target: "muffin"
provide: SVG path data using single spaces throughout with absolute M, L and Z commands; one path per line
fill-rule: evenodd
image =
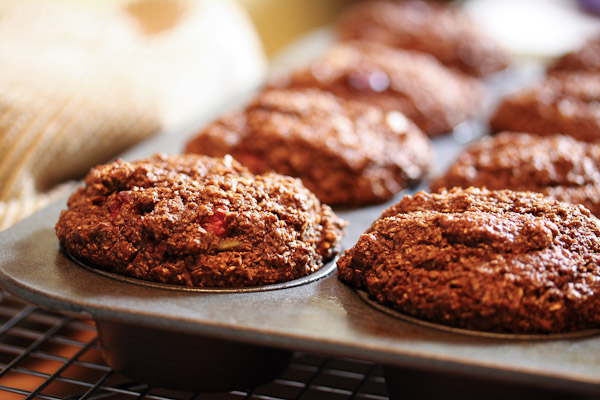
M 272 170 L 279 173 L 301 178 L 305 186 L 316 194 L 322 202 L 332 205 L 354 206 L 386 201 L 406 187 L 416 185 L 426 173 L 432 156 L 431 144 L 421 130 L 399 112 L 384 112 L 378 108 L 344 100 L 329 93 L 313 89 L 292 90 L 286 89 L 264 91 L 243 111 L 227 115 L 208 126 L 187 144 L 185 152 L 217 156 L 230 154 L 256 174 Z
M 418 51 L 431 54 L 448 67 L 454 68 L 473 76 L 482 77 L 506 68 L 509 63 L 508 55 L 495 40 L 485 34 L 462 10 L 446 4 L 416 0 L 406 1 L 379 1 L 363 1 L 350 8 L 343 14 L 338 23 L 338 35 L 343 40 L 362 39 L 386 44 L 393 47 Z
M 308 87 L 319 88 L 333 93 L 346 99 L 357 101 L 380 107 L 387 111 L 397 110 L 403 113 L 430 136 L 448 133 L 458 124 L 477 113 L 481 107 L 484 94 L 484 86 L 475 79 L 446 68 L 430 55 L 412 51 L 400 50 L 372 42 L 360 41 L 353 41 L 335 45 L 320 58 L 307 67 L 292 73 L 274 84 L 295 88 Z
M 600 140 L 600 74 L 588 73 L 568 73 L 564 72 L 553 74 L 539 84 L 512 94 L 502 100 L 490 121 L 490 125 L 494 131 L 504 131 L 527 132 L 541 135 L 564 134 L 586 142 L 594 142 Z
M 484 138 L 465 149 L 445 174 L 431 182 L 431 190 L 436 191 L 442 188 L 463 187 L 486 187 L 492 190 L 510 189 L 516 191 L 532 191 L 545 194 L 561 201 L 585 205 L 595 216 L 600 216 L 600 145 L 578 141 L 570 137 L 562 135 L 542 136 L 525 133 L 503 132 L 496 136 Z
M 157 155 L 135 162 L 117 161 L 92 169 L 85 179 L 85 185 L 70 197 L 67 210 L 63 210 L 55 229 L 62 248 L 71 255 L 84 263 L 119 274 L 151 281 L 194 287 L 235 287 L 263 285 L 287 281 L 305 276 L 319 269 L 338 253 L 345 223 L 336 216 L 328 206 L 324 205 L 296 179 L 271 173 L 255 176 L 230 157 L 217 158 L 195 155 L 166 156 Z
M 589 40 L 579 49 L 568 53 L 557 59 L 549 69 L 551 71 L 581 71 L 600 72 L 600 35 Z
M 492 191 L 476 188 L 456 189 L 433 194 L 422 192 L 410 196 L 384 211 L 382 215 L 338 261 L 338 273 L 341 280 L 358 289 L 364 289 L 379 302 L 408 315 L 439 324 L 471 330 L 508 333 L 558 333 L 597 328 L 600 323 L 599 307 L 600 277 L 600 222 L 583 207 L 561 202 L 534 192 Z

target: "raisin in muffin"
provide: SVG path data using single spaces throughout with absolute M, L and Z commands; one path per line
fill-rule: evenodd
M 412 120 L 429 136 L 433 136 L 449 132 L 458 124 L 477 113 L 481 107 L 485 91 L 483 85 L 475 79 L 446 68 L 430 55 L 412 51 L 400 50 L 372 42 L 360 41 L 352 41 L 333 46 L 321 57 L 305 68 L 294 72 L 274 83 L 274 85 L 293 87 L 316 87 L 331 92 L 346 99 L 358 101 L 383 108 L 386 111 L 398 110 Z
M 533 192 L 493 191 L 475 188 L 455 189 L 433 194 L 422 192 L 409 196 L 387 210 L 338 261 L 338 277 L 355 288 L 364 289 L 378 301 L 403 313 L 432 322 L 466 329 L 508 333 L 559 333 L 600 327 L 600 285 L 600 222 L 583 207 L 561 202 Z
M 552 74 L 543 82 L 510 95 L 502 100 L 490 121 L 490 125 L 494 131 L 504 131 L 527 132 L 541 135 L 564 134 L 586 142 L 600 141 L 600 74 L 590 73 L 573 73 L 563 72 Z
M 589 39 L 580 49 L 568 53 L 557 59 L 549 69 L 551 72 L 558 71 L 583 71 L 600 72 L 600 36 Z
M 460 70 L 468 74 L 480 77 L 505 69 L 509 63 L 509 56 L 495 40 L 485 34 L 462 10 L 447 4 L 417 0 L 401 1 L 378 0 L 361 2 L 347 10 L 340 19 L 338 26 L 339 37 L 343 40 L 360 39 L 383 43 L 394 47 L 418 51 L 431 54 L 447 66 Z
M 285 89 L 264 91 L 243 111 L 228 115 L 209 125 L 187 144 L 185 151 L 216 156 L 230 154 L 256 174 L 271 170 L 280 173 L 301 178 L 305 186 L 315 193 L 322 202 L 332 205 L 354 206 L 385 201 L 408 186 L 412 186 L 419 182 L 428 169 L 432 153 L 430 141 L 420 129 L 399 112 L 384 112 L 378 108 L 347 101 L 326 92 L 312 89 L 295 90 Z
M 88 264 L 120 274 L 157 282 L 197 287 L 234 287 L 262 285 L 292 280 L 305 276 L 317 270 L 338 253 L 345 223 L 337 217 L 328 206 L 324 205 L 296 179 L 271 173 L 255 176 L 230 157 L 221 158 L 193 155 L 170 156 L 157 155 L 137 162 L 118 161 L 92 169 L 85 179 L 85 185 L 72 195 L 68 202 L 68 209 L 62 212 L 56 227 L 61 246 L 74 257 Z
M 562 201 L 585 205 L 595 216 L 600 216 L 600 144 L 582 142 L 563 135 L 542 136 L 525 133 L 503 132 L 495 136 L 485 138 L 465 149 L 445 174 L 431 182 L 431 190 L 436 191 L 442 188 L 463 187 L 486 187 L 493 190 L 508 189 L 519 191 L 532 191 L 545 194 Z

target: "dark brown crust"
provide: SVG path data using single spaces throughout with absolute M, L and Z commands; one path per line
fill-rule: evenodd
M 350 8 L 341 17 L 338 28 L 339 35 L 342 40 L 362 39 L 389 45 L 393 47 L 419 51 L 433 55 L 445 65 L 478 77 L 485 76 L 506 68 L 509 63 L 509 56 L 493 39 L 482 32 L 465 13 L 455 7 L 439 3 L 423 1 L 364 1 Z
M 338 262 L 339 278 L 357 288 L 364 288 L 380 302 L 412 316 L 451 326 L 476 330 L 516 333 L 558 333 L 598 327 L 600 323 L 599 305 L 600 277 L 600 221 L 591 215 L 585 208 L 555 201 L 540 194 L 506 191 L 493 191 L 471 188 L 432 194 L 421 192 L 405 198 L 384 212 L 382 216 Z
M 504 131 L 527 132 L 542 135 L 564 134 L 586 142 L 595 142 L 600 140 L 600 75 L 592 73 L 568 73 L 564 72 L 553 74 L 540 84 L 520 91 L 509 96 L 502 101 L 489 122 L 494 131 Z
M 345 223 L 295 179 L 274 174 L 254 176 L 230 157 L 220 159 L 194 155 L 170 156 L 157 155 L 151 158 L 130 163 L 120 160 L 92 169 L 85 179 L 85 185 L 72 195 L 56 226 L 56 231 L 62 247 L 71 254 L 86 263 L 121 274 L 152 281 L 198 287 L 232 287 L 261 285 L 292 280 L 312 273 L 338 253 Z
M 556 135 L 546 137 L 524 133 L 503 132 L 493 137 L 487 137 L 465 149 L 444 175 L 434 180 L 430 186 L 433 192 L 445 187 L 486 187 L 491 190 L 509 189 L 516 191 L 532 191 L 552 196 L 558 200 L 586 206 L 595 215 L 600 217 L 600 145 L 578 141 L 568 136 Z
M 566 54 L 559 58 L 555 62 L 549 69 L 551 72 L 560 71 L 581 71 L 600 72 L 600 37 L 595 37 L 586 42 L 580 49 Z
M 477 113 L 481 106 L 484 94 L 484 87 L 478 80 L 446 68 L 430 55 L 412 51 L 399 50 L 372 42 L 351 41 L 333 46 L 321 57 L 305 68 L 292 73 L 287 79 L 283 79 L 276 83 L 282 86 L 293 87 L 314 87 L 329 91 L 348 100 L 358 101 L 380 107 L 386 111 L 398 110 L 412 120 L 429 136 L 433 136 L 450 132 L 455 126 Z
M 403 189 L 420 181 L 426 172 L 431 158 L 431 146 L 427 137 L 411 122 L 398 112 L 386 113 L 377 108 L 346 101 L 329 93 L 312 89 L 288 90 L 269 90 L 260 94 L 244 111 L 226 116 L 208 126 L 187 144 L 185 151 L 216 156 L 230 154 L 256 174 L 273 169 L 279 173 L 301 178 L 305 186 L 311 190 L 325 203 L 329 204 L 354 206 L 385 201 Z

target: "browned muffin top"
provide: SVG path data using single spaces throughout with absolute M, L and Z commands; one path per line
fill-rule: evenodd
M 496 131 L 504 131 L 526 132 L 544 135 L 549 135 L 559 133 L 565 134 L 586 142 L 600 141 L 600 74 L 590 73 L 578 73 L 558 72 L 553 74 L 541 83 L 515 93 L 503 99 L 490 121 L 492 129 Z
M 502 132 L 495 136 L 485 138 L 465 149 L 444 175 L 437 178 L 431 184 L 431 190 L 436 191 L 443 187 L 486 187 L 493 190 L 508 189 L 519 191 L 532 191 L 549 195 L 559 200 L 586 206 L 595 216 L 600 216 L 600 144 L 594 144 L 578 141 L 570 137 L 562 135 L 542 136 L 524 133 Z
M 495 191 L 474 188 L 456 189 L 434 194 L 420 192 L 404 199 L 384 212 L 381 217 L 338 262 L 339 278 L 357 288 L 364 288 L 380 302 L 412 316 L 455 327 L 498 332 L 523 333 L 558 333 L 598 327 L 600 323 L 599 307 L 600 277 L 600 222 L 582 207 L 560 202 L 531 192 Z
M 273 174 L 254 176 L 230 157 L 216 158 L 194 155 L 170 156 L 156 155 L 150 158 L 134 162 L 118 161 L 92 169 L 85 179 L 85 185 L 72 195 L 56 226 L 61 245 L 66 251 L 86 263 L 121 274 L 158 282 L 200 287 L 251 286 L 287 281 L 304 276 L 321 268 L 324 262 L 339 252 L 344 222 L 338 218 L 296 179 Z
M 393 1 L 379 0 L 361 2 L 350 8 L 341 17 L 338 28 L 339 34 L 342 40 L 361 39 L 387 44 L 394 47 L 419 51 L 431 54 L 444 64 L 475 76 L 484 76 L 508 67 L 509 58 L 502 48 L 494 40 L 479 29 L 469 17 L 458 8 L 440 3 L 416 0 L 406 1 Z
M 286 89 L 264 91 L 243 111 L 226 116 L 208 126 L 187 144 L 186 152 L 198 153 L 219 156 L 230 154 L 256 174 L 271 170 L 297 177 L 325 203 L 332 204 L 356 205 L 380 202 L 388 199 L 406 187 L 419 181 L 426 172 L 431 158 L 431 146 L 429 140 L 415 125 L 399 112 L 386 112 L 363 104 L 346 101 L 327 92 L 311 89 L 296 90 Z
M 600 37 L 596 37 L 589 40 L 579 49 L 568 53 L 557 59 L 550 68 L 550 71 L 583 71 L 600 72 Z
M 425 132 L 431 136 L 450 132 L 456 125 L 475 114 L 480 109 L 484 93 L 484 86 L 476 80 L 460 73 L 447 69 L 431 56 L 423 53 L 394 49 L 390 47 L 372 42 L 360 41 L 352 41 L 333 46 L 321 57 L 305 68 L 292 73 L 287 80 L 282 80 L 279 85 L 291 87 L 317 87 L 348 99 L 362 102 L 380 107 L 387 111 L 396 110 L 400 111 L 413 121 Z

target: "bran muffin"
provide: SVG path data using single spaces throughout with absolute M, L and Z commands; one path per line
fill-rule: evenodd
M 600 222 L 583 207 L 561 202 L 533 192 L 493 191 L 475 188 L 455 189 L 433 194 L 422 192 L 409 196 L 387 210 L 338 261 L 338 278 L 356 288 L 364 289 L 379 302 L 406 314 L 432 322 L 465 329 L 507 333 L 559 333 L 600 327 Z
M 542 136 L 525 133 L 503 132 L 495 136 L 485 138 L 473 144 L 464 150 L 446 172 L 431 183 L 431 190 L 436 191 L 444 187 L 486 187 L 492 190 L 508 189 L 516 191 L 532 191 L 548 195 L 558 200 L 583 205 L 595 215 L 600 217 L 600 144 L 582 142 L 563 135 Z
M 384 112 L 378 108 L 344 100 L 327 92 L 311 89 L 285 90 L 269 90 L 259 94 L 245 110 L 225 116 L 208 126 L 187 144 L 185 151 L 216 156 L 230 154 L 256 174 L 271 170 L 280 173 L 301 178 L 305 186 L 316 194 L 322 202 L 332 205 L 354 206 L 385 201 L 408 186 L 416 185 L 426 173 L 432 156 L 431 144 L 421 130 L 399 112 Z
M 549 76 L 543 82 L 510 95 L 502 100 L 489 122 L 494 131 L 503 131 L 526 132 L 542 135 L 564 134 L 586 142 L 595 142 L 600 140 L 600 74 L 590 73 L 580 73 L 558 72 Z
M 234 287 L 264 285 L 296 279 L 318 270 L 338 253 L 345 223 L 337 217 L 328 206 L 324 205 L 296 179 L 271 173 L 255 176 L 229 156 L 221 158 L 193 155 L 170 156 L 156 155 L 150 158 L 134 162 L 117 161 L 92 169 L 85 179 L 85 185 L 72 195 L 56 226 L 56 232 L 62 248 L 79 260 L 96 267 L 124 275 L 151 281 L 195 287 Z
M 446 68 L 430 55 L 423 53 L 396 49 L 373 42 L 359 41 L 350 41 L 332 46 L 324 55 L 305 68 L 296 71 L 280 81 L 278 85 L 296 88 L 313 87 L 322 89 L 349 100 L 358 101 L 380 107 L 386 111 L 396 110 L 402 112 L 430 136 L 448 133 L 457 125 L 477 113 L 481 107 L 485 91 L 483 85 L 477 80 L 461 73 Z
M 557 59 L 549 69 L 550 72 L 561 71 L 581 71 L 600 72 L 600 36 L 589 39 L 580 49 L 568 53 Z
M 456 7 L 441 3 L 416 0 L 402 1 L 377 0 L 361 2 L 349 8 L 341 17 L 338 24 L 338 35 L 343 40 L 362 39 L 386 44 L 393 47 L 418 51 L 431 54 L 445 65 L 473 76 L 482 77 L 507 68 L 510 58 L 497 42 L 479 29 L 466 13 Z

